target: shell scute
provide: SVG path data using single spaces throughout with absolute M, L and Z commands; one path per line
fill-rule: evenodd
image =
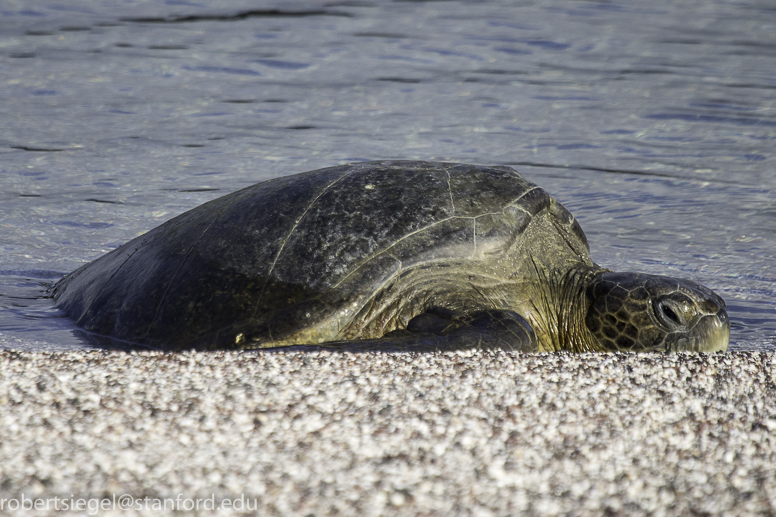
M 447 167 L 449 173 L 450 191 L 455 203 L 455 216 L 476 217 L 485 213 L 500 211 L 528 191 L 535 186 L 517 174 L 514 170 L 500 167 L 483 167 L 463 164 Z
M 320 197 L 305 215 L 288 239 L 286 246 L 273 271 L 273 276 L 283 281 L 296 281 L 317 289 L 328 289 L 361 263 L 407 235 L 453 215 L 453 206 L 449 201 L 447 176 L 444 170 L 410 166 L 404 170 L 394 166 L 376 165 L 348 176 Z M 376 185 L 380 188 L 366 189 L 367 185 Z
M 527 212 L 530 216 L 535 216 L 542 211 L 549 208 L 553 199 L 544 189 L 534 186 L 515 202 L 514 205 Z
M 474 252 L 474 223 L 473 219 L 456 217 L 441 221 L 408 236 L 400 240 L 388 248 L 389 253 L 401 262 L 403 268 L 407 269 L 426 263 L 452 259 L 458 257 L 470 257 Z
M 520 237 L 533 218 L 525 212 L 509 206 L 500 213 L 483 215 L 476 218 L 476 253 L 481 258 L 501 255 L 509 250 L 513 245 L 516 239 Z

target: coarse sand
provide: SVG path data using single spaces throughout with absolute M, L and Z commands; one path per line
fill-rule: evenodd
M 754 352 L 718 354 L 527 354 L 487 351 L 436 353 L 232 352 L 164 354 L 160 353 L 88 352 L 41 353 L 0 351 L 0 514 L 59 515 L 81 504 L 79 512 L 112 515 L 214 514 L 297 515 L 640 515 L 743 515 L 776 513 L 776 407 L 773 354 Z

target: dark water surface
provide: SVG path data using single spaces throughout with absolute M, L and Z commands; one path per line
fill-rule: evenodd
M 747 2 L 441 1 L 242 2 L 9 0 L 0 6 L 0 347 L 45 350 L 86 347 L 43 294 L 63 274 L 204 201 L 266 179 L 346 162 L 371 159 L 424 159 L 512 165 L 555 195 L 578 217 L 588 235 L 595 260 L 609 268 L 685 277 L 710 286 L 726 299 L 732 321 L 731 350 L 776 350 L 776 154 L 776 5 L 769 0 Z

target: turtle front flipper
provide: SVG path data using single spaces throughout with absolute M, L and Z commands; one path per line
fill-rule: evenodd
M 528 352 L 538 352 L 538 345 L 535 333 L 528 322 L 514 311 L 493 309 L 478 311 L 457 317 L 450 311 L 435 307 L 411 320 L 406 329 L 392 332 L 380 338 L 373 339 L 322 343 L 319 348 L 347 351 L 415 351 L 422 352 L 463 350 L 468 349 L 501 349 Z

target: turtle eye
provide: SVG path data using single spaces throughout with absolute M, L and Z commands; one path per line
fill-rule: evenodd
M 662 300 L 657 304 L 656 311 L 659 319 L 665 324 L 671 327 L 681 326 L 684 325 L 684 321 L 676 307 L 672 307 L 673 304 L 666 300 Z
M 672 321 L 677 324 L 681 324 L 679 318 L 673 310 L 665 304 L 661 303 L 660 308 L 664 316 L 668 319 Z

